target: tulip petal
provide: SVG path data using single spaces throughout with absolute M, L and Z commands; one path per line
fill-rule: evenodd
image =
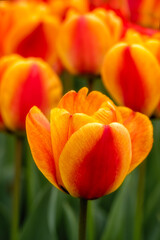
M 120 113 L 116 106 L 113 104 L 112 104 L 108 101 L 102 104 L 101 108 L 97 109 L 99 110 L 95 112 L 92 116 L 93 117 L 99 122 L 106 125 L 111 123 L 112 122 L 117 122 L 121 123 L 122 122 L 122 118 Z
M 37 107 L 33 107 L 28 114 L 26 120 L 26 126 L 27 136 L 28 140 L 34 160 L 36 164 L 39 169 L 43 174 L 53 185 L 59 189 L 61 189 L 60 188 L 57 183 L 56 176 L 56 171 L 55 164 L 53 156 L 51 140 L 50 131 L 50 125 L 48 121 L 42 113 Z
M 70 91 L 63 96 L 58 105 L 59 108 L 63 108 L 70 112 L 71 114 L 76 113 L 84 113 L 88 115 L 91 115 L 95 113 L 100 107 L 100 106 L 106 102 L 108 102 L 112 104 L 112 102 L 108 97 L 101 93 L 97 91 L 92 91 L 87 97 L 88 89 L 85 87 L 84 87 L 77 92 L 79 93 L 77 93 L 74 91 Z
M 118 107 L 118 108 L 122 115 L 123 121 L 123 125 L 127 128 L 129 132 L 131 137 L 132 147 L 132 159 L 129 171 L 129 173 L 133 170 L 146 158 L 150 151 L 152 147 L 153 141 L 153 128 L 151 122 L 147 116 L 138 112 L 135 112 L 128 108 L 124 107 Z
M 92 199 L 100 197 L 113 191 L 117 189 L 123 181 L 128 171 L 130 165 L 131 157 L 131 146 L 130 137 L 128 132 L 126 128 L 122 125 L 118 123 L 113 123 L 109 125 L 104 125 L 97 123 L 91 123 L 82 127 L 71 136 L 69 140 L 66 144 L 61 154 L 59 161 L 59 165 L 61 176 L 67 190 L 71 195 L 75 197 L 79 197 L 87 199 Z
M 0 82 L 1 80 L 3 76 L 3 75 L 9 66 L 15 62 L 22 57 L 16 54 L 10 54 L 12 55 L 2 57 L 0 60 Z
M 96 121 L 95 120 L 88 116 L 84 114 L 74 114 L 72 115 L 67 111 L 63 109 L 55 108 L 51 111 L 50 121 L 51 123 L 51 135 L 53 151 L 53 155 L 55 160 L 56 170 L 57 180 L 59 184 L 59 185 L 63 186 L 63 184 L 59 170 L 59 158 L 62 151 L 66 143 L 72 134 L 85 124 L 92 122 Z

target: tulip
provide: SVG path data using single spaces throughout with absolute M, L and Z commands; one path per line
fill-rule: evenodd
M 54 64 L 57 59 L 57 54 L 55 48 L 55 43 L 58 30 L 59 26 L 59 22 L 57 18 L 51 15 L 48 9 L 42 5 L 16 4 L 16 3 L 11 7 L 12 15 L 12 26 L 9 31 L 6 37 L 4 44 L 4 50 L 5 54 L 9 54 L 16 53 L 24 57 L 39 57 L 51 64 Z M 16 16 L 22 15 L 24 12 L 24 16 L 20 22 L 18 17 L 18 20 Z
M 146 48 L 139 44 L 119 43 L 112 48 L 106 55 L 103 63 L 102 70 L 102 74 L 103 82 L 105 86 L 115 101 L 121 105 L 124 105 L 132 109 L 143 113 L 149 116 L 153 113 L 155 109 L 158 104 L 160 97 L 159 93 L 160 91 L 160 67 L 158 62 L 154 55 Z
M 13 30 L 15 26 L 19 25 L 24 19 L 26 22 L 26 19 L 31 18 L 36 14 L 47 11 L 48 10 L 44 8 L 46 7 L 41 7 L 35 6 L 31 4 L 21 3 L 11 3 L 7 1 L 0 1 L 0 17 L 1 21 L 0 30 L 0 55 L 2 56 L 6 54 L 6 40 L 9 33 Z M 21 19 L 21 21 L 18 20 Z
M 64 95 L 60 101 L 57 108 L 52 109 L 50 115 L 50 123 L 43 114 L 37 107 L 33 107 L 28 114 L 26 120 L 26 130 L 29 143 L 34 160 L 40 170 L 51 183 L 60 190 L 70 194 L 74 197 L 86 199 L 95 199 L 115 191 L 122 183 L 127 174 L 143 161 L 151 149 L 153 140 L 153 132 L 152 125 L 148 117 L 140 113 L 137 113 L 125 107 L 121 108 L 116 107 L 111 100 L 100 92 L 94 91 L 87 96 L 88 88 L 82 88 L 78 93 L 71 91 Z
M 5 127 L 13 131 L 18 130 L 24 130 L 25 126 L 25 119 L 28 112 L 31 107 L 35 105 L 37 106 L 47 115 L 52 107 L 56 106 L 61 96 L 62 88 L 61 83 L 58 77 L 46 63 L 39 59 L 31 58 L 25 59 L 21 57 L 13 56 L 8 56 L 1 60 L 0 66 L 3 66 L 2 69 L 3 72 L 0 83 L 0 109 L 1 117 L 3 121 Z
M 57 40 L 57 49 L 60 59 L 67 70 L 73 74 L 82 74 L 86 73 L 97 74 L 101 71 L 100 70 L 104 55 L 111 44 L 111 37 L 109 31 L 107 27 L 101 19 L 94 14 L 88 13 L 83 15 L 79 15 L 75 13 L 67 18 L 61 26 Z

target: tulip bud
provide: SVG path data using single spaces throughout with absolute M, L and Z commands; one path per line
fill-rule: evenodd
M 4 124 L 8 129 L 13 130 L 24 130 L 25 126 L 25 118 L 30 108 L 35 105 L 39 107 L 43 111 L 45 115 L 48 115 L 51 108 L 57 105 L 62 92 L 62 88 L 61 83 L 58 77 L 46 63 L 38 59 L 31 58 L 27 59 L 19 58 L 17 60 L 9 64 L 2 76 L 0 86 L 0 110 L 1 114 Z
M 28 9 L 25 17 L 20 21 L 15 21 L 6 38 L 4 44 L 5 54 L 9 54 L 16 53 L 24 57 L 39 57 L 51 64 L 55 62 L 57 58 L 57 54 L 55 48 L 55 43 L 59 25 L 59 23 L 57 19 L 49 14 L 46 9 L 42 7 L 37 7 L 36 5 L 32 5 L 26 9 Z M 13 13 L 16 17 L 17 16 L 16 12 L 19 12 L 21 8 L 15 5 Z
M 114 46 L 106 55 L 103 63 L 102 70 L 102 74 L 103 82 L 108 91 L 119 104 L 129 107 L 135 111 L 138 111 L 144 113 L 149 116 L 153 113 L 159 101 L 160 95 L 160 67 L 158 62 L 154 55 L 148 50 L 142 46 L 138 44 L 133 44 L 129 45 L 126 43 L 121 43 Z
M 83 15 L 73 14 L 68 18 L 66 20 L 61 26 L 57 41 L 57 48 L 59 56 L 62 62 L 68 71 L 74 74 L 85 74 L 83 73 L 99 74 L 104 55 L 111 44 L 111 37 L 108 29 L 102 20 L 95 15 L 96 14 L 89 14 L 91 13 Z

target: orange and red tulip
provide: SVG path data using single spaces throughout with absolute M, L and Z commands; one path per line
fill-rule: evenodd
M 39 59 L 29 58 L 30 59 L 25 59 L 21 57 L 12 56 L 8 56 L 1 60 L 2 64 L 0 64 L 2 73 L 1 77 L 0 86 L 0 109 L 1 117 L 3 121 L 3 125 L 7 128 L 14 131 L 17 130 L 24 130 L 25 126 L 25 119 L 28 112 L 31 107 L 35 105 L 37 106 L 47 115 L 52 107 L 56 106 L 61 96 L 62 90 L 61 82 L 58 77 L 46 63 Z
M 127 174 L 143 161 L 151 149 L 153 140 L 153 132 L 152 125 L 148 117 L 140 113 L 136 113 L 127 108 L 117 108 L 110 99 L 101 93 L 96 91 L 91 92 L 87 97 L 88 88 L 82 88 L 78 93 L 71 91 L 64 95 L 57 107 L 51 110 L 50 119 L 50 123 L 37 107 L 33 107 L 28 114 L 26 120 L 26 130 L 29 143 L 34 160 L 40 170 L 44 175 L 54 186 L 63 191 L 68 193 L 73 196 L 88 199 L 95 199 L 115 191 L 122 183 Z
M 55 47 L 56 38 L 58 31 L 59 26 L 59 22 L 57 18 L 51 15 L 47 7 L 42 5 L 26 4 L 15 4 L 17 3 L 11 5 L 12 24 L 5 39 L 4 46 L 4 52 L 6 55 L 16 53 L 24 57 L 39 57 L 53 65 L 57 58 L 57 55 Z M 24 15 L 21 20 L 17 19 L 17 15 L 19 18 L 23 13 Z
M 118 104 L 127 106 L 135 111 L 141 112 L 149 116 L 153 113 L 155 109 L 158 104 L 160 97 L 160 67 L 158 62 L 154 55 L 146 48 L 139 44 L 119 43 L 109 50 L 105 57 L 102 68 L 102 76 L 104 84 L 109 92 Z
M 103 21 L 98 17 L 95 14 L 89 13 L 84 15 L 73 14 L 68 17 L 61 26 L 57 41 L 57 50 L 60 58 L 66 69 L 73 74 L 85 73 L 98 74 L 100 70 L 104 55 L 111 44 L 111 37 L 108 29 Z

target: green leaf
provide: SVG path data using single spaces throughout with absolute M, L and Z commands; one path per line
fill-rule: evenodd
M 47 218 L 48 220 L 48 207 L 50 196 L 51 191 L 51 187 L 50 185 L 46 185 L 38 195 L 35 201 L 31 212 L 24 226 L 20 235 L 20 240 L 26 240 L 30 239 L 39 240 L 48 240 L 52 239 L 52 237 L 50 233 Z
M 52 236 L 53 235 L 54 235 L 54 239 L 56 240 L 57 238 L 56 224 L 57 220 L 57 209 L 58 197 L 58 193 L 59 193 L 57 189 L 53 187 L 51 191 L 51 192 L 48 208 L 48 224 L 49 230 Z
M 72 207 L 68 204 L 70 203 L 65 202 L 63 205 L 65 215 L 64 215 L 66 226 L 66 230 L 68 237 L 69 240 L 76 240 L 78 236 L 78 219 L 77 219 Z
M 126 203 L 125 199 L 127 199 L 128 191 L 130 184 L 132 176 L 128 176 L 127 178 L 120 189 L 115 198 L 111 208 L 110 213 L 107 219 L 106 225 L 104 229 L 104 231 L 102 235 L 101 240 L 117 240 L 124 239 L 124 231 L 126 208 Z

